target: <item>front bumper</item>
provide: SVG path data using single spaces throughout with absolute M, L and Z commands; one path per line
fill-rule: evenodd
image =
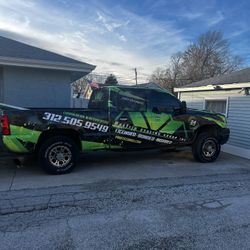
M 230 133 L 230 129 L 226 128 L 224 128 L 220 130 L 219 135 L 219 140 L 221 145 L 226 144 L 229 139 Z

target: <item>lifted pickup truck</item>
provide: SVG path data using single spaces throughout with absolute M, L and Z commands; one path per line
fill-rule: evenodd
M 194 158 L 201 162 L 214 162 L 220 154 L 220 146 L 227 142 L 230 132 L 224 115 L 195 110 L 187 110 L 185 102 L 181 102 L 173 95 L 166 90 L 145 88 L 114 86 L 105 86 L 93 91 L 87 109 L 21 109 L 9 108 L 2 111 L 1 119 L 3 144 L 9 151 L 20 154 L 33 153 L 37 154 L 41 166 L 48 172 L 54 174 L 61 174 L 71 172 L 76 164 L 79 153 L 94 150 L 131 150 L 157 148 L 170 148 L 182 146 L 191 146 Z

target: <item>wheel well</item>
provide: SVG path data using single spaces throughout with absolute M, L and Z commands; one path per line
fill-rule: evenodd
M 212 133 L 210 134 L 213 135 L 218 138 L 219 136 L 219 131 L 220 127 L 217 125 L 204 125 L 197 129 L 195 138 L 196 140 L 197 136 L 201 133 L 206 132 Z
M 65 136 L 71 138 L 76 143 L 77 147 L 81 150 L 81 142 L 79 134 L 76 130 L 70 129 L 53 129 L 51 130 L 45 131 L 40 134 L 42 135 L 40 135 L 37 143 L 35 148 L 35 152 L 39 152 L 38 151 L 43 143 L 44 142 L 49 138 L 55 136 Z

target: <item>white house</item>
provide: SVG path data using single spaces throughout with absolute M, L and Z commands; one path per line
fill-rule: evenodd
M 223 151 L 245 157 L 250 159 L 250 68 L 246 68 L 235 72 L 212 78 L 193 83 L 184 87 L 175 88 L 175 92 L 177 92 L 180 100 L 186 101 L 189 108 L 212 111 L 222 113 L 226 115 L 228 120 L 228 126 L 231 131 L 229 142 L 223 146 Z

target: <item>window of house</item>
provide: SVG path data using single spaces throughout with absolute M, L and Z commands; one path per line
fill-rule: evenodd
M 221 113 L 226 115 L 227 113 L 227 99 L 210 99 L 212 100 L 207 99 L 206 101 L 205 99 L 205 110 L 210 111 L 208 112 Z

